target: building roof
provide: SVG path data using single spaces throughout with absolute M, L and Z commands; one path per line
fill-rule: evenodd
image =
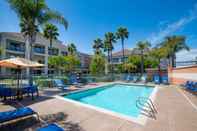
M 124 52 L 125 56 L 134 55 L 139 55 L 140 54 L 140 50 L 136 49 L 138 48 L 135 48 L 131 49 L 124 49 Z M 116 52 L 111 55 L 114 57 L 121 57 L 122 55 L 122 50 L 117 52 Z M 149 49 L 145 49 L 144 53 L 145 51 L 145 53 L 149 51 Z
M 125 49 L 124 48 L 124 52 L 125 56 L 127 56 L 131 55 L 132 51 L 133 50 Z M 117 52 L 116 52 L 112 54 L 113 57 L 117 57 L 122 56 L 122 50 Z
M 86 53 L 78 52 L 78 55 L 86 57 L 92 57 L 92 55 Z
M 25 39 L 22 33 L 18 32 L 0 32 L 0 36 L 1 35 L 9 37 L 14 38 L 19 41 L 24 42 L 25 42 Z M 37 33 L 36 40 L 35 44 L 36 43 L 45 43 L 43 42 L 48 43 L 50 42 L 45 38 L 44 37 L 41 33 Z M 66 44 L 65 46 L 62 41 L 58 40 L 54 40 L 52 41 L 60 45 L 61 47 L 66 48 Z

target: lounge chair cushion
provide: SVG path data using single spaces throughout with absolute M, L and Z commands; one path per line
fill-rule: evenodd
M 19 108 L 15 110 L 3 112 L 0 112 L 0 123 L 1 123 L 12 120 L 23 117 L 35 114 L 37 112 L 34 112 L 31 108 L 25 107 L 21 107 L 23 108 Z
M 53 124 L 50 124 L 44 127 L 38 129 L 37 131 L 65 131 L 63 129 L 56 124 L 52 123 Z

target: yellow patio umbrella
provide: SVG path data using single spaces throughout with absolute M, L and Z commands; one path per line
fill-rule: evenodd
M 44 65 L 37 62 L 31 61 L 27 59 L 18 57 L 14 58 L 6 59 L 0 61 L 0 67 L 14 68 L 17 69 L 17 80 L 18 78 L 17 83 L 17 88 L 19 88 L 19 74 L 21 71 L 21 69 L 26 68 L 32 68 L 39 67 L 43 67 Z

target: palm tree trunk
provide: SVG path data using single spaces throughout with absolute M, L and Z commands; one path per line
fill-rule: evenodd
M 161 83 L 161 70 L 160 63 L 160 59 L 158 59 L 159 63 L 158 68 L 159 80 Z
M 143 50 L 141 53 L 141 77 L 143 75 L 144 71 L 144 63 Z
M 33 60 L 33 39 L 31 36 L 30 41 L 30 58 L 28 59 Z M 33 79 L 32 74 L 33 76 L 33 72 L 32 68 L 29 68 L 29 77 L 28 75 L 29 81 L 29 85 L 33 85 Z
M 50 37 L 50 49 L 52 49 L 52 39 Z
M 30 39 L 30 60 L 33 60 L 33 43 L 35 43 L 36 37 L 36 35 L 38 34 L 34 33 L 35 34 L 29 37 Z M 33 70 L 34 69 L 30 68 L 29 77 L 29 85 L 33 85 Z
M 112 55 L 112 51 L 111 49 L 110 54 L 111 60 L 110 61 L 111 65 L 110 63 L 111 67 L 111 73 L 112 77 L 111 77 L 113 80 L 113 66 Z
M 174 53 L 172 55 L 172 67 L 176 67 L 176 57 Z
M 125 63 L 125 59 L 124 50 L 124 39 L 121 39 L 122 45 L 122 51 L 123 55 L 122 53 L 123 57 L 123 65 Z
M 110 50 L 108 50 L 108 63 L 110 63 Z

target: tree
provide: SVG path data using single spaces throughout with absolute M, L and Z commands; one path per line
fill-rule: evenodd
M 60 75 L 62 69 L 63 71 L 66 64 L 67 65 L 68 64 L 64 56 L 52 56 L 48 58 L 50 59 L 48 61 L 49 67 L 51 67 L 55 69 L 57 74 Z
M 151 45 L 148 41 L 139 41 L 137 44 L 137 48 L 140 52 L 141 60 L 141 75 L 143 75 L 144 71 L 144 53 L 147 48 L 148 50 Z
M 159 78 L 161 82 L 161 67 L 160 66 L 161 60 L 162 58 L 166 58 L 167 57 L 167 53 L 166 50 L 167 52 L 166 48 L 155 48 L 151 50 L 153 51 L 150 52 L 150 56 L 152 56 L 154 60 L 156 60 L 158 63 L 158 68 L 159 76 L 160 78 Z
M 69 55 L 74 55 L 77 51 L 76 46 L 72 43 L 70 44 L 69 44 L 67 48 L 68 48 L 68 51 Z
M 35 44 L 37 32 L 39 31 L 39 27 L 50 21 L 51 22 L 59 23 L 60 24 L 64 25 L 65 29 L 67 29 L 68 23 L 63 16 L 59 13 L 50 9 L 47 5 L 45 1 L 46 0 L 7 0 L 7 1 L 12 9 L 13 9 L 19 18 L 20 22 L 21 32 L 23 33 L 27 43 L 30 47 L 30 52 L 28 56 L 28 59 L 32 60 L 33 53 L 32 49 L 33 45 L 34 42 Z M 31 84 L 33 83 L 31 75 L 31 69 L 30 72 L 29 83 Z
M 137 69 L 136 65 L 135 65 L 132 63 L 125 63 L 121 66 L 123 66 L 123 70 L 126 72 L 130 73 L 136 70 Z
M 95 54 L 97 54 L 101 53 L 101 49 L 103 48 L 103 43 L 101 39 L 99 38 L 98 37 L 95 41 L 94 39 L 93 48 L 95 50 Z
M 166 37 L 164 41 L 158 46 L 160 46 L 166 49 L 167 51 L 167 55 L 169 59 L 170 65 L 173 67 L 177 66 L 176 65 L 176 53 L 182 50 L 186 50 L 188 51 L 190 50 L 186 43 L 185 44 L 185 39 L 187 39 L 183 36 L 169 36 L 167 37 Z
M 119 27 L 116 33 L 117 40 L 118 39 L 122 40 L 121 41 L 122 46 L 122 50 L 123 64 L 125 61 L 124 48 L 124 40 L 127 39 L 128 39 L 129 33 L 127 29 L 127 28 L 120 27 L 120 29 Z
M 67 63 L 64 67 L 65 71 L 69 73 L 74 71 L 80 64 L 80 60 L 76 57 L 78 56 L 72 55 L 67 55 L 69 56 L 65 56 L 66 63 Z
M 80 63 L 79 59 L 75 56 L 73 55 L 69 55 L 67 56 L 53 56 L 49 57 L 48 63 L 50 67 L 54 68 L 59 76 L 61 73 L 61 71 L 70 72 L 74 71 Z
M 107 51 L 108 53 L 108 63 L 112 64 L 111 65 L 111 72 L 113 73 L 112 56 L 113 44 L 116 43 L 116 39 L 115 35 L 111 32 L 109 32 L 105 34 L 104 47 L 104 51 Z M 110 58 L 109 56 L 110 54 Z
M 90 69 L 90 73 L 93 75 L 100 75 L 104 74 L 105 68 L 105 58 L 103 54 L 95 54 L 91 60 Z
M 58 29 L 55 25 L 47 23 L 44 28 L 44 37 L 48 39 L 50 43 L 50 50 L 52 47 L 52 42 L 53 40 L 57 40 L 58 35 L 59 37 Z

